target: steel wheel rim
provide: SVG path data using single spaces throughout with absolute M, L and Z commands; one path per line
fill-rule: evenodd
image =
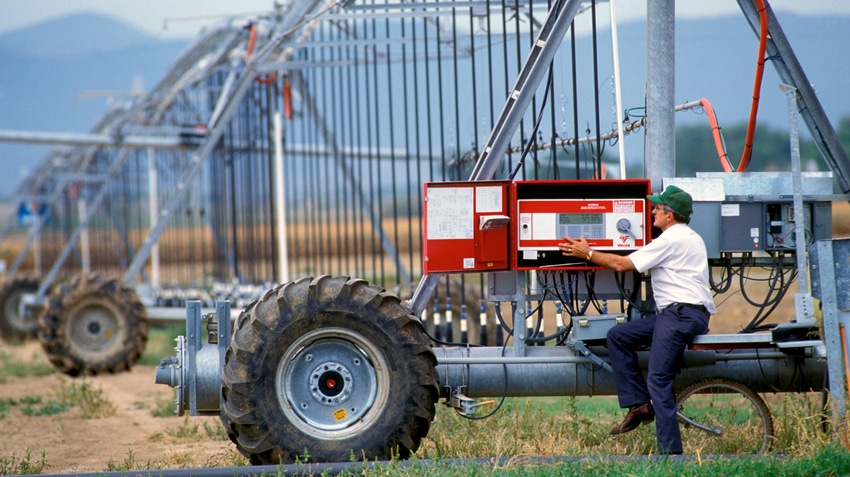
M 358 333 L 342 328 L 328 328 L 306 334 L 293 343 L 280 359 L 275 380 L 278 402 L 284 414 L 300 430 L 312 436 L 333 440 L 339 440 L 358 435 L 376 421 L 388 398 L 389 378 L 389 368 L 379 349 Z
M 123 327 L 118 317 L 120 314 L 116 308 L 106 301 L 97 301 L 82 304 L 70 310 L 68 314 L 68 334 L 71 346 L 89 353 L 106 353 L 120 342 L 123 331 Z
M 38 320 L 33 316 L 27 318 L 19 313 L 20 303 L 23 296 L 27 293 L 32 293 L 36 290 L 27 290 L 19 289 L 11 292 L 4 306 L 4 312 L 8 323 L 17 329 L 29 331 L 34 331 L 37 327 Z
M 737 386 L 725 383 L 713 383 L 705 386 L 701 392 L 688 395 L 678 406 L 679 411 L 687 415 L 691 413 L 686 409 L 694 404 L 687 402 L 693 398 L 698 400 L 711 397 L 724 396 L 730 399 L 744 399 L 751 408 L 739 409 L 726 403 L 721 409 L 731 410 L 733 415 L 739 411 L 744 415 L 751 411 L 750 419 L 757 418 L 757 425 L 748 427 L 752 430 L 758 430 L 758 436 L 751 436 L 751 440 L 748 444 L 757 446 L 757 449 L 748 449 L 749 453 L 763 454 L 770 448 L 772 437 L 768 429 L 767 417 L 762 415 L 760 406 L 751 396 L 744 392 Z M 726 433 L 732 428 L 724 424 L 716 424 L 723 433 L 712 437 L 718 439 L 726 437 Z M 721 410 L 705 414 L 716 416 Z M 713 390 L 708 392 L 705 390 Z M 703 430 L 699 432 L 707 432 Z

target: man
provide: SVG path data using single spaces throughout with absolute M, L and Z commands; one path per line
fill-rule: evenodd
M 670 185 L 661 195 L 648 195 L 648 200 L 653 203 L 653 225 L 662 231 L 661 235 L 646 246 L 626 256 L 592 250 L 585 239 L 565 237 L 559 248 L 564 255 L 582 258 L 597 265 L 620 272 L 650 270 L 652 290 L 658 313 L 612 327 L 606 336 L 620 407 L 630 409 L 623 422 L 611 431 L 612 436 L 628 432 L 645 423 L 656 421 L 656 433 L 660 454 L 682 454 L 681 437 L 676 416 L 677 409 L 673 381 L 686 346 L 697 335 L 707 333 L 709 316 L 717 311 L 707 282 L 709 274 L 706 248 L 702 238 L 688 226 L 692 209 L 692 197 L 680 188 Z M 651 344 L 647 375 L 644 380 L 637 358 L 637 349 Z

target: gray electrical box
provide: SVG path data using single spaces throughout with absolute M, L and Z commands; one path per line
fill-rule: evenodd
M 764 203 L 743 203 L 733 202 L 721 204 L 720 235 L 720 247 L 722 252 L 750 252 L 764 250 L 765 244 L 763 239 L 764 215 Z
M 720 258 L 723 253 L 734 252 L 747 253 L 751 252 L 796 251 L 797 233 L 793 207 L 793 175 L 789 172 L 757 172 L 753 173 L 699 173 L 693 178 L 664 178 L 664 186 L 677 185 L 691 194 L 694 200 L 694 212 L 690 226 L 702 237 L 706 245 L 709 259 Z M 831 238 L 831 204 L 833 200 L 833 181 L 831 173 L 805 172 L 801 174 L 803 198 L 805 207 L 804 240 L 807 245 L 819 240 Z

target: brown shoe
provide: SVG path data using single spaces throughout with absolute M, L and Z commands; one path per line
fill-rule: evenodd
M 617 435 L 632 431 L 642 424 L 648 423 L 654 421 L 655 415 L 651 403 L 647 403 L 640 405 L 632 406 L 621 424 L 610 431 L 610 435 Z

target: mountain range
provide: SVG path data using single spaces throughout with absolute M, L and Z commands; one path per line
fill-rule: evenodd
M 190 40 L 164 40 L 139 31 L 130 25 L 98 14 L 86 13 L 71 15 L 0 35 L 0 129 L 52 132 L 87 132 L 106 110 L 107 102 L 127 100 L 122 94 L 141 86 L 147 91 L 157 83 Z M 750 111 L 758 41 L 743 16 L 676 20 L 676 104 L 706 98 L 710 99 L 723 125 L 745 122 Z M 777 11 L 777 16 L 810 81 L 814 84 L 826 112 L 835 127 L 841 117 L 850 116 L 850 96 L 847 92 L 846 80 L 850 74 L 850 17 L 793 15 Z M 629 22 L 618 27 L 624 108 L 640 108 L 643 104 L 646 63 L 646 22 Z M 0 143 L 0 198 L 9 195 L 19 184 L 23 170 L 33 167 L 47 151 L 47 147 L 6 143 Z M 777 74 L 767 62 L 759 110 L 759 123 L 787 129 L 788 111 L 784 93 L 779 92 Z M 705 122 L 704 117 L 694 114 L 677 115 L 677 123 Z M 610 79 L 601 78 L 609 83 L 599 87 L 608 95 Z

